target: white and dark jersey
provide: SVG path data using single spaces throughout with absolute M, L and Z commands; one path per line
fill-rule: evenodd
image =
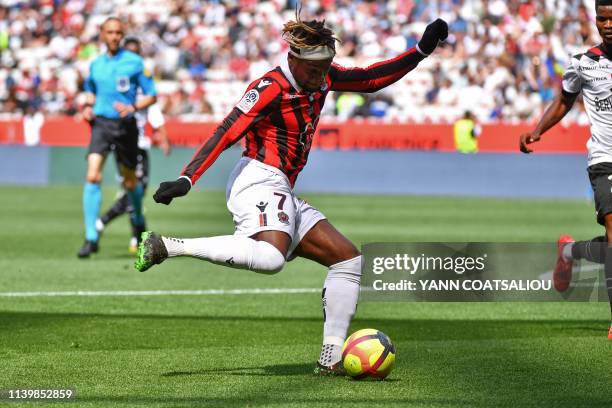
M 165 125 L 165 119 L 158 104 L 156 103 L 147 108 L 145 111 L 140 111 L 136 112 L 135 116 L 139 133 L 138 138 L 138 148 L 145 150 L 149 150 L 152 143 L 150 138 L 145 135 L 145 124 L 148 122 L 154 130 L 158 129 Z
M 588 166 L 599 163 L 612 161 L 612 56 L 607 56 L 600 45 L 590 49 L 586 52 L 572 57 L 564 74 L 562 87 L 565 95 L 576 95 L 582 92 L 585 107 L 590 123 L 591 136 L 587 144 L 588 152 Z

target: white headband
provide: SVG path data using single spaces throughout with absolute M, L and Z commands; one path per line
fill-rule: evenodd
M 290 47 L 289 52 L 292 55 L 300 59 L 309 60 L 324 60 L 334 58 L 335 54 L 335 50 L 333 48 L 325 45 L 312 48 L 301 49 L 294 47 Z

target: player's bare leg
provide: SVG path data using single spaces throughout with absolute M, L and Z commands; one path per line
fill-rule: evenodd
M 591 262 L 604 264 L 604 268 L 607 290 L 610 303 L 610 310 L 612 315 L 612 213 L 604 215 L 603 221 L 606 231 L 606 236 L 596 237 L 589 241 L 570 242 L 564 245 L 562 252 L 563 257 L 566 262 L 570 263 L 574 260 L 585 259 Z M 612 340 L 612 323 L 608 332 L 608 339 Z M 566 284 L 569 286 L 569 282 Z
M 610 303 L 610 310 L 612 315 L 612 213 L 605 215 L 604 219 L 606 231 L 606 235 L 608 244 L 606 250 L 606 259 L 604 268 L 605 274 L 606 284 L 608 296 Z M 612 341 L 612 318 L 611 320 L 611 324 L 609 328 L 608 335 L 608 339 Z
M 307 233 L 295 250 L 294 254 L 314 261 L 329 268 L 322 293 L 322 297 L 324 316 L 323 341 L 320 357 L 314 373 L 322 375 L 333 375 L 344 374 L 341 362 L 341 349 L 346 337 L 349 326 L 356 309 L 359 292 L 361 273 L 361 254 L 355 246 L 326 220 L 321 220 Z
M 100 210 L 101 202 L 101 191 L 100 184 L 102 180 L 102 170 L 105 160 L 105 156 L 98 153 L 90 153 L 87 158 L 87 166 L 86 181 L 83 193 L 83 206 L 85 230 L 85 242 L 77 254 L 79 258 L 88 258 L 90 254 L 98 251 L 98 243 L 99 235 L 96 226 L 96 221 Z

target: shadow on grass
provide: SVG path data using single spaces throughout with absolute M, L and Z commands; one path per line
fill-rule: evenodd
M 311 374 L 314 366 L 311 364 L 304 364 L 288 364 L 270 365 L 258 367 L 244 367 L 222 368 L 208 369 L 189 371 L 174 371 L 162 373 L 161 376 L 166 377 L 174 377 L 200 375 L 226 375 L 249 376 L 290 376 Z
M 173 371 L 162 373 L 161 376 L 166 377 L 175 377 L 201 375 L 224 375 L 247 376 L 278 376 L 282 377 L 291 376 L 303 376 L 314 377 L 313 370 L 315 364 L 286 364 L 270 365 L 255 367 L 243 367 L 221 368 L 207 369 L 187 371 Z M 385 382 L 397 382 L 402 380 L 390 378 L 385 380 Z M 349 378 L 343 377 L 339 377 L 343 380 Z
M 398 347 L 398 366 L 388 389 L 382 384 L 377 389 L 381 399 L 372 398 L 367 386 L 342 378 L 329 383 L 338 385 L 338 381 L 348 381 L 339 388 L 349 390 L 351 404 L 387 406 L 395 405 L 460 406 L 481 407 L 512 406 L 606 406 L 608 389 L 600 387 L 609 379 L 609 369 L 602 364 L 584 365 L 585 349 L 576 358 L 574 344 L 584 341 L 599 348 L 605 340 L 606 320 L 440 320 L 356 319 L 352 328 L 376 327 L 389 334 Z M 171 361 L 178 349 L 182 356 L 204 350 L 203 354 L 220 351 L 248 355 L 281 345 L 316 350 L 320 339 L 321 319 L 316 317 L 170 316 L 139 314 L 120 315 L 0 312 L 0 349 L 43 357 L 46 350 L 57 356 L 70 351 L 70 359 L 119 358 L 109 367 L 121 376 L 126 351 L 153 360 L 160 354 Z M 108 405 L 217 406 L 302 405 L 344 405 L 347 397 L 334 394 L 320 398 L 321 380 L 312 374 L 313 365 L 308 363 L 249 366 L 249 357 L 236 360 L 236 367 L 216 368 L 213 363 L 184 366 L 173 364 L 174 372 L 153 363 L 157 370 L 150 374 L 169 386 L 190 382 L 235 385 L 239 378 L 254 381 L 262 387 L 250 398 L 244 395 L 213 397 L 193 395 L 169 396 L 82 396 L 78 400 L 91 406 Z M 414 398 L 402 391 L 403 383 L 414 383 L 435 393 Z M 295 379 L 291 384 L 304 384 L 301 390 L 287 389 L 285 395 L 279 395 L 278 386 L 269 389 L 269 379 L 275 384 L 283 384 L 283 377 Z M 106 351 L 102 354 L 81 354 L 76 351 Z M 74 348 L 70 346 L 75 340 L 81 344 Z
M 88 350 L 106 350 L 138 348 L 142 349 L 166 347 L 206 347 L 225 346 L 232 343 L 238 346 L 254 344 L 282 344 L 285 339 L 306 339 L 320 336 L 322 319 L 317 317 L 208 316 L 174 316 L 138 314 L 62 313 L 0 312 L 0 334 L 5 330 L 11 330 L 11 336 L 0 336 L 0 345 L 15 349 L 29 349 L 33 346 L 51 349 L 65 348 L 65 344 L 78 340 Z M 609 322 L 605 320 L 485 320 L 463 319 L 449 320 L 429 319 L 411 320 L 389 319 L 356 319 L 351 323 L 354 330 L 366 327 L 374 327 L 387 333 L 394 342 L 417 341 L 446 341 L 575 338 L 592 338 L 605 337 Z M 216 333 L 202 337 L 200 333 Z M 249 333 L 248 339 L 243 337 L 245 331 Z M 234 339 L 241 339 L 240 343 Z

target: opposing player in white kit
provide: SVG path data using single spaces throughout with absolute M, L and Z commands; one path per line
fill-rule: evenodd
M 569 288 L 572 277 L 573 260 L 584 259 L 606 265 L 604 267 L 611 312 L 612 312 L 612 89 L 612 0 L 596 0 L 596 25 L 604 43 L 590 49 L 586 52 L 572 57 L 564 75 L 561 92 L 546 111 L 534 131 L 520 135 L 520 150 L 525 153 L 532 153 L 528 145 L 540 140 L 541 135 L 561 120 L 571 109 L 578 95 L 582 92 L 585 108 L 591 124 L 591 136 L 587 144 L 588 150 L 588 174 L 594 193 L 598 223 L 605 227 L 606 234 L 587 241 L 574 242 L 572 236 L 564 235 L 559 238 L 558 245 L 557 263 L 553 276 L 554 287 L 561 293 Z M 612 324 L 608 331 L 608 339 L 612 340 Z
M 137 165 L 135 170 L 136 176 L 146 192 L 149 179 L 149 170 L 150 166 L 148 153 L 152 144 L 151 138 L 148 137 L 145 132 L 145 127 L 148 122 L 153 130 L 153 137 L 157 140 L 159 148 L 163 151 L 165 155 L 169 155 L 171 147 L 165 127 L 165 119 L 158 104 L 156 103 L 144 110 L 136 111 L 134 115 L 136 120 L 138 131 L 138 144 Z M 96 228 L 101 235 L 109 223 L 118 217 L 124 214 L 130 214 L 132 233 L 128 248 L 129 252 L 135 253 L 142 233 L 146 229 L 145 224 L 141 226 L 134 223 L 132 219 L 133 208 L 130 203 L 126 191 L 122 189 L 114 203 L 96 222 Z M 140 55 L 141 51 L 140 41 L 134 37 L 129 37 L 124 40 L 124 48 L 136 54 Z M 120 163 L 117 161 L 117 168 L 120 169 Z
M 289 44 L 289 56 L 282 64 L 250 84 L 242 99 L 224 120 L 211 139 L 201 147 L 176 181 L 162 183 L 154 196 L 155 201 L 168 204 L 176 197 L 184 196 L 200 176 L 214 161 L 222 151 L 243 137 L 247 140 L 244 153 L 227 183 L 227 207 L 232 214 L 236 228 L 235 235 L 192 239 L 167 238 L 146 231 L 138 251 L 137 270 L 144 271 L 169 257 L 192 256 L 218 264 L 270 274 L 280 271 L 287 260 L 299 256 L 313 260 L 329 268 L 323 291 L 324 320 L 323 345 L 315 372 L 322 375 L 342 373 L 341 349 L 358 300 L 361 271 L 361 254 L 351 242 L 333 227 L 323 214 L 296 196 L 293 189 L 297 176 L 306 163 L 321 110 L 329 91 L 374 92 L 394 83 L 418 65 L 448 34 L 447 24 L 439 19 L 428 26 L 417 46 L 390 60 L 383 61 L 366 68 L 345 68 L 332 63 L 335 52 L 334 34 L 320 21 L 303 22 L 298 18 L 284 26 L 283 37 Z

